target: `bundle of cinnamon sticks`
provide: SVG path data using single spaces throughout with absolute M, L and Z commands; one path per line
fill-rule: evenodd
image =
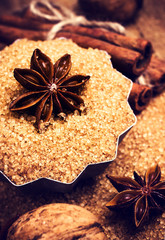
M 86 48 L 96 48 L 107 51 L 110 54 L 112 63 L 115 68 L 133 81 L 133 86 L 129 98 L 129 102 L 135 113 L 141 112 L 148 105 L 153 93 L 155 94 L 159 93 L 165 89 L 165 62 L 158 59 L 152 56 L 153 51 L 151 42 L 144 39 L 139 39 L 130 37 L 111 31 L 100 28 L 92 28 L 88 27 L 67 25 L 60 30 L 56 35 L 55 38 L 60 37 L 70 38 L 80 46 Z M 41 18 L 32 14 L 29 9 L 25 9 L 22 13 L 11 15 L 4 15 L 0 16 L 0 48 L 10 44 L 18 38 L 25 38 L 35 40 L 45 40 L 49 31 L 55 23 Z M 141 75 L 144 75 L 145 82 L 139 80 Z

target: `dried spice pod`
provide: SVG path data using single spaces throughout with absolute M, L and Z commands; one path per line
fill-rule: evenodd
M 149 214 L 149 209 L 156 209 L 163 212 L 165 204 L 165 181 L 160 181 L 161 177 L 161 170 L 158 164 L 157 164 L 147 169 L 143 179 L 137 172 L 134 171 L 134 179 L 127 177 L 121 177 L 107 176 L 112 185 L 116 188 L 119 193 L 109 202 L 105 205 L 110 209 L 118 209 L 127 208 L 129 212 L 128 207 L 134 205 L 134 219 L 136 227 L 139 227 L 146 219 Z
M 62 204 L 58 203 L 56 204 L 51 204 L 39 207 L 38 209 L 33 210 L 26 213 L 22 216 L 14 223 L 12 225 L 9 229 L 7 237 L 7 240 L 16 240 L 39 239 L 43 239 L 47 240 L 51 239 L 58 240 L 85 239 L 89 239 L 105 240 L 107 239 L 99 222 L 96 216 L 87 210 L 81 207 L 75 205 L 67 204 Z
M 37 126 L 40 130 L 40 122 L 43 118 L 45 122 L 49 121 L 52 114 L 54 112 L 57 114 L 64 114 L 65 109 L 69 109 L 71 111 L 78 110 L 81 114 L 80 104 L 84 104 L 83 99 L 75 93 L 75 89 L 76 90 L 85 84 L 85 82 L 89 80 L 90 76 L 76 75 L 69 77 L 67 76 L 71 68 L 71 57 L 68 53 L 63 56 L 53 65 L 50 58 L 46 55 L 39 49 L 35 49 L 31 58 L 31 64 L 30 69 L 26 69 L 14 68 L 14 76 L 19 83 L 24 87 L 30 91 L 25 93 L 24 93 L 13 101 L 11 102 L 10 107 L 10 111 L 18 111 L 31 108 L 31 107 L 36 106 L 35 114 Z

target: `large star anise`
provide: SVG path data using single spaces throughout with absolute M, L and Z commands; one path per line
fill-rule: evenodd
M 119 177 L 107 176 L 107 177 L 115 188 L 121 193 L 119 193 L 109 202 L 108 202 L 106 206 L 110 209 L 115 209 L 128 207 L 133 204 L 134 204 L 134 214 L 135 224 L 137 227 L 141 225 L 144 221 L 149 213 L 149 209 L 154 208 L 158 209 L 162 211 L 164 210 L 165 204 L 165 181 L 160 181 L 161 175 L 161 171 L 159 166 L 155 165 L 154 167 L 150 167 L 147 171 L 143 180 L 135 171 L 134 174 L 134 181 L 132 178 L 128 177 Z
M 71 57 L 68 53 L 63 56 L 53 65 L 50 58 L 38 49 L 35 49 L 31 58 L 31 62 L 30 69 L 26 69 L 14 68 L 14 76 L 19 83 L 30 91 L 25 93 L 20 96 L 10 104 L 10 110 L 13 111 L 23 110 L 29 108 L 35 107 L 35 111 L 36 121 L 38 129 L 40 128 L 40 122 L 42 118 L 45 122 L 49 121 L 53 111 L 56 114 L 62 113 L 67 110 L 71 111 L 78 110 L 81 114 L 80 104 L 84 104 L 83 99 L 74 92 L 86 83 L 85 82 L 89 80 L 90 76 L 76 75 L 67 78 L 67 76 L 71 68 Z

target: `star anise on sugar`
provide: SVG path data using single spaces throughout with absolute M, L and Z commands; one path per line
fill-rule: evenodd
M 18 111 L 26 109 L 35 109 L 36 122 L 39 130 L 40 126 L 41 119 L 47 123 L 50 119 L 52 113 L 59 114 L 63 115 L 63 113 L 69 111 L 73 112 L 77 109 L 80 114 L 81 112 L 80 106 L 84 104 L 83 99 L 77 94 L 77 90 L 78 90 L 89 80 L 90 76 L 75 75 L 68 77 L 68 74 L 71 68 L 71 56 L 68 54 L 66 54 L 59 59 L 57 61 L 54 65 L 51 60 L 51 59 L 40 50 L 39 49 L 35 49 L 31 58 L 30 69 L 14 68 L 14 76 L 17 81 L 25 88 L 29 90 L 21 95 L 13 101 L 10 105 L 10 111 Z
M 160 181 L 161 175 L 161 171 L 159 165 L 154 166 L 149 168 L 146 172 L 143 180 L 134 170 L 134 179 L 127 177 L 121 177 L 107 176 L 107 177 L 115 188 L 116 188 L 119 193 L 109 202 L 105 205 L 111 210 L 116 209 L 127 208 L 134 204 L 134 218 L 136 227 L 138 227 L 145 221 L 147 216 L 149 216 L 149 209 L 155 208 L 161 211 L 164 211 L 165 203 L 165 181 Z

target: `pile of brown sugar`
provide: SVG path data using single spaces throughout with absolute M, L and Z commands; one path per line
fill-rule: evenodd
M 89 163 L 97 163 L 114 159 L 116 155 L 118 136 L 131 127 L 135 122 L 135 117 L 127 101 L 128 96 L 131 86 L 131 81 L 124 77 L 112 67 L 110 57 L 106 52 L 92 49 L 84 49 L 79 47 L 70 40 L 58 39 L 51 41 L 30 41 L 25 39 L 17 41 L 11 46 L 4 49 L 0 54 L 0 121 L 0 170 L 4 172 L 14 183 L 21 184 L 43 177 L 51 178 L 63 182 L 72 182 L 83 170 Z M 38 133 L 35 124 L 35 117 L 22 113 L 16 113 L 10 112 L 9 107 L 10 102 L 21 93 L 27 91 L 13 78 L 13 72 L 14 68 L 29 68 L 31 56 L 35 48 L 38 48 L 51 58 L 54 64 L 61 56 L 67 53 L 71 55 L 72 67 L 69 75 L 81 74 L 84 75 L 90 75 L 90 79 L 86 84 L 81 94 L 86 106 L 86 111 L 80 115 L 76 113 L 68 114 L 65 122 L 60 119 L 52 116 L 49 125 L 43 133 Z

